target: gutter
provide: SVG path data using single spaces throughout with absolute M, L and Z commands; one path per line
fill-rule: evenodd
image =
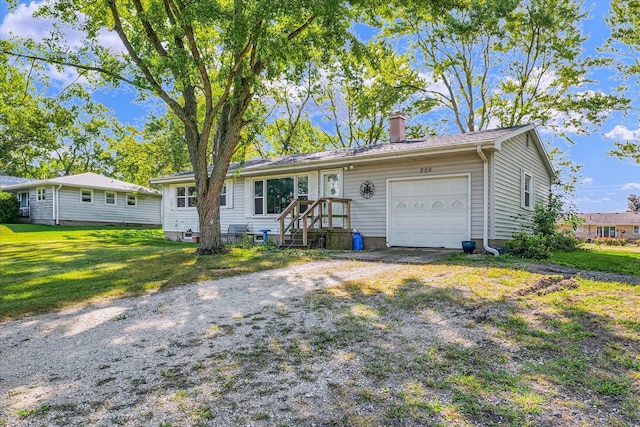
M 381 160 L 395 160 L 405 158 L 414 159 L 419 156 L 429 157 L 446 154 L 472 153 L 474 148 L 483 145 L 488 149 L 495 149 L 494 144 L 492 140 L 488 140 L 477 143 L 466 143 L 451 147 L 422 148 L 395 152 L 385 152 L 352 157 L 342 157 L 319 160 L 310 160 L 277 165 L 259 166 L 252 168 L 229 171 L 225 179 L 232 179 L 236 177 L 242 177 L 261 176 L 280 172 L 303 171 L 316 170 L 326 168 L 335 168 L 344 163 L 348 163 L 356 165 L 373 162 Z M 194 182 L 194 176 L 192 172 L 184 175 L 153 178 L 148 181 L 152 184 L 167 184 L 189 182 Z
M 54 215 L 55 225 L 59 225 L 59 190 L 61 189 L 63 185 L 61 183 L 56 189 L 54 186 Z
M 499 256 L 499 252 L 494 248 L 490 247 L 488 243 L 488 214 L 489 216 L 488 207 L 488 160 L 485 154 L 482 150 L 481 145 L 477 145 L 476 150 L 479 156 L 483 162 L 483 246 L 484 250 L 491 253 L 495 256 Z

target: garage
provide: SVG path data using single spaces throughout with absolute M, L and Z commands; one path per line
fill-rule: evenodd
M 461 248 L 461 241 L 469 239 L 469 225 L 470 221 L 469 200 L 469 175 L 449 177 L 389 180 L 389 205 L 387 239 L 389 246 Z

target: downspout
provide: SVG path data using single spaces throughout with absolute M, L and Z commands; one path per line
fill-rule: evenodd
M 483 162 L 483 246 L 484 250 L 491 253 L 495 256 L 499 256 L 499 252 L 494 248 L 490 247 L 488 243 L 488 225 L 489 221 L 488 196 L 489 185 L 488 174 L 488 160 L 480 145 L 477 145 L 477 152 L 479 156 Z
M 57 190 L 54 186 L 54 213 L 55 213 L 54 217 L 55 221 L 55 225 L 59 225 L 59 191 L 62 187 L 61 183 L 57 188 Z

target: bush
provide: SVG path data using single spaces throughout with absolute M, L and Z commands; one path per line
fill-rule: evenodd
M 20 207 L 18 199 L 12 194 L 4 191 L 0 191 L 0 223 L 15 223 L 19 217 L 20 211 Z
M 515 256 L 526 258 L 542 260 L 550 257 L 551 253 L 546 242 L 546 237 L 540 234 L 533 234 L 522 231 L 513 235 L 512 239 L 506 242 L 506 245 Z
M 558 221 L 562 215 L 562 204 L 561 199 L 557 196 L 551 196 L 548 205 L 536 205 L 532 221 L 531 231 L 522 231 L 514 234 L 511 240 L 507 241 L 506 245 L 515 256 L 534 259 L 548 259 L 553 251 L 570 251 L 575 250 L 578 242 L 569 232 L 562 233 L 558 231 L 557 225 Z
M 608 237 L 599 237 L 594 240 L 595 245 L 619 246 L 627 246 L 628 243 L 629 245 L 629 240 L 625 238 L 617 238 L 619 239 Z

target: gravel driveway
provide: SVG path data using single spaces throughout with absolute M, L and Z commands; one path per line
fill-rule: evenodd
M 600 280 L 637 283 L 638 277 L 586 273 L 554 266 L 523 266 L 536 274 L 519 270 L 491 269 L 462 265 L 422 264 L 439 258 L 438 252 L 402 250 L 385 252 L 354 254 L 362 259 L 317 260 L 284 268 L 183 286 L 135 298 L 110 300 L 87 306 L 0 324 L 0 426 L 293 426 L 554 425 L 639 425 L 637 393 L 594 394 L 594 388 L 581 385 L 567 387 L 559 370 L 556 383 L 542 375 L 529 374 L 535 367 L 565 361 L 563 351 L 532 340 L 558 326 L 560 341 L 564 333 L 556 311 L 542 313 L 535 296 L 578 288 L 577 275 Z M 617 336 L 589 319 L 575 360 L 588 360 L 595 368 L 588 374 L 630 374 L 637 345 L 632 332 Z M 600 362 L 603 348 L 614 349 L 623 357 L 610 366 Z M 514 340 L 503 331 L 522 331 L 525 321 L 535 334 Z M 640 383 L 633 379 L 620 385 L 640 392 Z
M 184 286 L 141 297 L 108 301 L 96 305 L 2 323 L 0 335 L 0 425 L 64 425 L 72 424 L 117 425 L 131 419 L 138 419 L 128 425 L 159 425 L 163 419 L 173 419 L 180 414 L 179 404 L 158 403 L 156 393 L 148 393 L 161 380 L 175 376 L 179 369 L 196 365 L 210 354 L 211 348 L 203 343 L 205 339 L 233 328 L 235 337 L 242 336 L 239 330 L 252 330 L 251 318 L 265 320 L 286 311 L 306 293 L 360 277 L 374 275 L 397 268 L 395 264 L 368 264 L 349 261 L 324 260 L 295 265 L 291 267 Z M 242 345 L 239 341 L 222 337 L 215 342 L 220 348 Z M 306 395 L 310 390 L 291 390 Z M 145 414 L 142 422 L 135 414 Z M 18 416 L 31 413 L 37 416 Z

